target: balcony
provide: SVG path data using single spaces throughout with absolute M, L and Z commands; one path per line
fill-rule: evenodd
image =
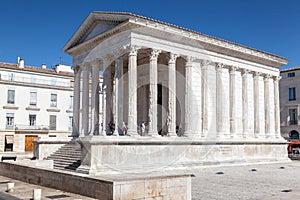
M 49 126 L 47 125 L 36 125 L 32 126 L 28 125 L 15 125 L 15 130 L 49 130 Z

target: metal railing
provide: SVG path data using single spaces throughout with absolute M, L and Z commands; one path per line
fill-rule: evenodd
M 1 74 L 1 80 L 5 81 L 14 82 L 18 82 L 34 84 L 38 84 L 52 86 L 70 87 L 71 87 L 71 81 L 69 80 L 64 81 L 60 81 L 56 80 L 54 81 L 50 79 L 41 79 L 37 78 L 21 77 L 15 75 L 13 78 L 11 76 L 7 75 L 5 75 Z
M 47 125 L 36 125 L 32 126 L 28 125 L 23 125 L 17 124 L 19 125 L 15 125 L 15 130 L 49 130 L 49 126 Z

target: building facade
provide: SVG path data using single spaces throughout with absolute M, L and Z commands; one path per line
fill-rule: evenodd
M 279 88 L 279 67 L 288 63 L 286 59 L 275 55 L 257 50 L 166 23 L 129 13 L 92 12 L 64 47 L 64 51 L 72 55 L 75 72 L 74 95 L 74 110 L 73 137 L 79 137 L 78 141 L 83 145 L 81 169 L 94 173 L 115 169 L 137 170 L 144 169 L 145 165 L 153 167 L 169 164 L 183 166 L 198 165 L 202 163 L 287 161 L 286 144 L 280 134 Z M 98 74 L 103 72 L 103 123 L 115 122 L 119 130 L 125 123 L 129 137 L 105 137 L 107 133 L 99 128 L 99 103 L 101 99 L 98 94 L 99 88 Z M 143 133 L 145 123 L 147 135 Z M 88 89 L 91 82 L 91 90 Z
M 300 91 L 300 67 L 294 67 L 294 68 L 282 70 L 281 72 L 280 89 L 280 105 L 281 127 L 281 133 L 284 138 L 288 140 L 293 139 L 299 139 L 300 127 L 299 119 L 300 103 L 299 93 Z
M 23 59 L 18 59 L 18 64 L 0 63 L 0 89 L 1 93 L 0 102 L 1 105 L 0 110 L 1 115 L 0 120 L 0 151 L 13 151 L 18 152 L 33 151 L 33 145 L 32 141 L 37 137 L 67 137 L 70 133 L 72 128 L 73 114 L 73 72 L 70 66 L 58 65 L 53 69 L 48 69 L 45 64 L 40 68 L 37 67 L 25 66 Z

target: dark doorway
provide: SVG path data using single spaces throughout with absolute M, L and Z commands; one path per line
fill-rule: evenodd
M 158 125 L 157 129 L 159 134 L 161 135 L 162 131 L 162 86 L 163 85 L 159 84 L 157 86 L 157 127 Z

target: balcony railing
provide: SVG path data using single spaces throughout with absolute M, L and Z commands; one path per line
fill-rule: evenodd
M 54 81 L 50 80 L 37 78 L 33 79 L 28 77 L 22 77 L 14 76 L 14 78 L 12 78 L 8 75 L 5 75 L 1 74 L 1 80 L 5 81 L 16 82 L 27 83 L 34 84 L 38 84 L 52 86 L 67 87 L 71 87 L 71 82 L 70 80 L 62 81 L 57 81 L 59 80 Z
M 47 125 L 36 125 L 32 126 L 28 125 L 15 125 L 15 130 L 49 130 L 49 126 Z

